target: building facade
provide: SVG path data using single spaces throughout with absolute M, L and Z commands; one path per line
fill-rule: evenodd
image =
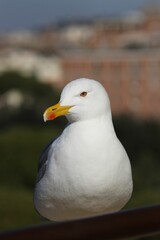
M 78 53 L 73 55 L 66 54 L 61 60 L 62 67 L 63 71 L 63 80 L 62 78 L 63 85 L 74 79 L 84 77 L 99 80 L 103 84 L 107 91 L 109 95 L 111 102 L 112 110 L 113 114 L 117 115 L 122 114 L 126 114 L 131 115 L 136 118 L 149 118 L 160 119 L 160 54 L 157 52 L 134 52 L 121 52 L 111 55 L 103 52 L 99 57 L 98 54 L 93 55 L 91 54 L 85 55 L 84 53 L 80 55 Z

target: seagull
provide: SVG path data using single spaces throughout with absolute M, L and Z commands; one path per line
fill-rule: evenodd
M 65 221 L 101 215 L 118 211 L 123 208 L 130 198 L 132 193 L 133 188 L 131 167 L 129 158 L 124 148 L 117 137 L 113 125 L 109 98 L 105 89 L 100 82 L 90 79 L 82 78 L 71 81 L 67 84 L 62 91 L 59 103 L 48 108 L 44 113 L 44 121 L 51 120 L 64 114 L 68 120 L 68 124 L 59 137 L 48 144 L 43 152 L 39 162 L 39 167 L 34 194 L 34 205 L 39 214 L 45 218 L 52 221 Z

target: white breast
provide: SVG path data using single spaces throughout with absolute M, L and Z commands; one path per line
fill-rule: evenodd
M 130 164 L 128 157 L 123 147 L 117 138 L 110 121 L 107 125 L 105 119 L 101 120 L 98 120 L 90 121 L 89 126 L 87 121 L 74 123 L 68 126 L 57 140 L 51 145 L 48 157 L 48 162 L 45 174 L 36 187 L 35 196 L 35 205 L 40 214 L 51 220 L 64 220 L 102 214 L 119 210 L 124 206 L 130 197 L 132 192 L 132 178 Z

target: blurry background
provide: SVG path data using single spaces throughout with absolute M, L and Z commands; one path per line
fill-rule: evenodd
M 122 0 L 110 0 L 106 1 L 98 0 L 83 0 L 79 1 L 71 0 L 64 1 L 60 0 L 28 0 L 24 1 L 18 0 L 0 0 L 0 230 L 25 226 L 42 222 L 35 211 L 33 205 L 33 192 L 39 155 L 45 144 L 61 132 L 66 123 L 64 118 L 57 119 L 53 122 L 44 124 L 42 115 L 45 108 L 58 101 L 59 94 L 63 86 L 71 80 L 81 77 L 87 77 L 99 80 L 106 88 L 110 96 L 114 123 L 117 134 L 125 147 L 130 158 L 133 170 L 134 186 L 134 193 L 126 208 L 140 207 L 147 205 L 160 203 L 160 86 L 160 1 L 137 0 L 132 1 Z

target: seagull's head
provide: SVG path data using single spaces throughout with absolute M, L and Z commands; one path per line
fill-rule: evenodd
M 59 116 L 64 115 L 67 117 L 70 122 L 90 119 L 105 115 L 109 115 L 110 117 L 110 104 L 107 92 L 106 91 L 102 85 L 97 81 L 89 79 L 83 78 L 69 82 L 62 91 L 59 103 L 56 104 L 48 108 L 44 113 L 44 121 L 51 120 L 52 120 Z

